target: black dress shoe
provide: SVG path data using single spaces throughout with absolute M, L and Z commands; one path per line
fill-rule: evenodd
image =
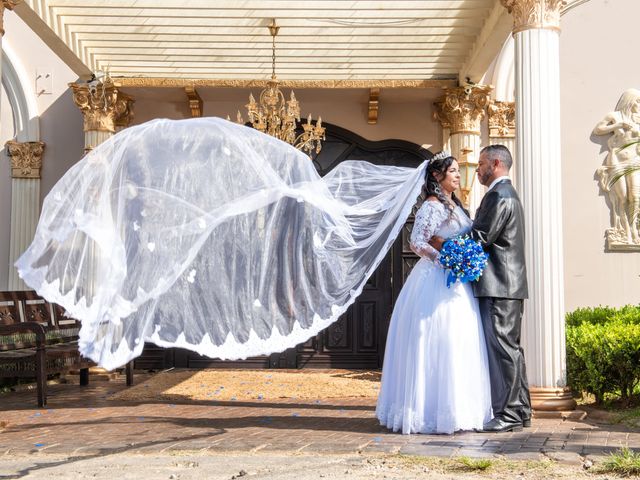
M 514 422 L 497 417 L 486 423 L 483 427 L 482 432 L 493 433 L 497 433 L 515 431 L 522 431 L 524 425 L 520 422 Z

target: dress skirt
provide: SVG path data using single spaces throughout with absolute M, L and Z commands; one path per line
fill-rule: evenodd
M 376 411 L 380 423 L 395 432 L 409 433 L 438 433 L 449 434 L 459 430 L 481 429 L 484 423 L 491 419 L 491 401 L 487 353 L 477 301 L 469 283 L 462 284 L 458 281 L 449 288 L 446 285 L 446 273 L 442 268 L 426 258 L 422 258 L 412 270 L 395 304 L 387 339 L 381 386 Z

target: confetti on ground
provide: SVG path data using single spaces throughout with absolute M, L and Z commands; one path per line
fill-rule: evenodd
M 307 400 L 316 404 L 321 404 L 323 400 L 334 398 L 351 398 L 355 397 L 376 398 L 378 394 L 381 372 L 373 371 L 330 370 L 271 370 L 267 373 L 259 370 L 208 369 L 202 370 L 174 370 L 158 373 L 145 382 L 113 395 L 109 399 L 135 401 L 170 401 L 178 403 L 186 401 L 239 401 L 293 399 L 299 401 Z

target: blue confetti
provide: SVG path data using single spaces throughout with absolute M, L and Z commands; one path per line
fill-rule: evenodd
M 42 443 L 35 443 L 34 446 L 37 447 L 42 447 L 46 444 Z

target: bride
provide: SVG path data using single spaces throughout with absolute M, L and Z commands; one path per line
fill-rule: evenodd
M 383 365 L 382 383 L 375 413 L 383 426 L 405 434 L 416 433 L 452 433 L 459 430 L 481 429 L 491 418 L 490 388 L 486 347 L 477 303 L 470 284 L 457 282 L 446 288 L 446 272 L 438 263 L 438 252 L 427 243 L 434 234 L 447 239 L 470 231 L 472 222 L 453 192 L 459 187 L 460 175 L 457 160 L 443 152 L 432 159 L 426 171 L 426 200 L 417 213 L 410 241 L 411 249 L 421 257 L 409 276 L 395 304 L 390 326 Z

